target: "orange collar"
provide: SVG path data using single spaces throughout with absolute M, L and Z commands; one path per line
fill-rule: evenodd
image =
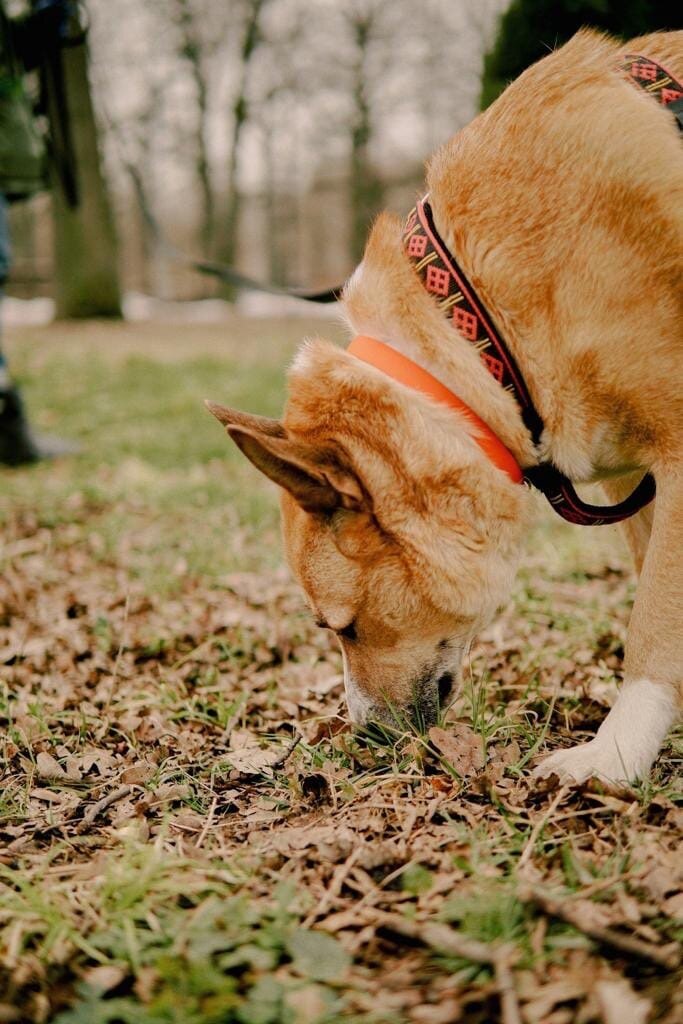
M 437 379 L 412 360 L 383 342 L 367 336 L 356 336 L 348 347 L 348 352 L 364 362 L 383 372 L 388 376 L 406 386 L 421 392 L 463 414 L 474 428 L 473 438 L 492 463 L 507 474 L 513 482 L 520 483 L 524 480 L 522 470 L 512 454 L 488 425 L 464 402 Z

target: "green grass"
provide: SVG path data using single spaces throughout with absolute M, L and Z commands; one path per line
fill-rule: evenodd
M 403 941 L 371 915 L 388 912 L 412 922 L 439 922 L 480 943 L 511 945 L 520 1000 L 530 1014 L 557 981 L 571 981 L 574 993 L 549 1008 L 547 1020 L 598 1020 L 592 988 L 602 975 L 621 977 L 651 1002 L 653 1019 L 675 1024 L 675 976 L 602 946 L 520 898 L 520 885 L 532 883 L 608 914 L 613 928 L 659 945 L 681 940 L 676 916 L 681 736 L 672 736 L 652 776 L 628 801 L 591 793 L 566 797 L 551 814 L 551 799 L 529 782 L 533 759 L 547 747 L 592 734 L 605 713 L 605 697 L 617 678 L 633 587 L 625 551 L 615 530 L 574 530 L 545 514 L 534 531 L 511 605 L 475 648 L 464 694 L 442 722 L 447 733 L 455 721 L 487 756 L 484 770 L 462 769 L 419 730 L 351 732 L 343 728 L 339 656 L 330 638 L 313 627 L 295 590 L 282 571 L 276 493 L 243 459 L 201 405 L 204 397 L 275 415 L 283 403 L 283 374 L 298 338 L 318 328 L 291 321 L 253 323 L 236 319 L 219 328 L 91 324 L 22 331 L 9 340 L 36 425 L 80 440 L 84 450 L 76 459 L 2 474 L 0 651 L 0 1020 L 45 1024 L 335 1024 L 339 1021 L 446 1024 L 458 1013 L 471 1024 L 500 1019 L 494 970 L 429 944 Z M 45 775 L 46 754 L 62 769 L 58 778 Z M 89 821 L 98 800 L 117 797 Z
M 156 587 L 171 588 L 176 577 L 189 572 L 216 576 L 230 571 L 273 567 L 279 560 L 276 498 L 272 488 L 253 471 L 202 405 L 205 397 L 267 415 L 280 415 L 283 403 L 283 376 L 301 326 L 267 321 L 263 337 L 239 345 L 239 330 L 226 328 L 225 356 L 214 354 L 218 343 L 211 336 L 210 355 L 192 352 L 197 339 L 186 340 L 178 328 L 156 329 L 165 343 L 164 361 L 145 357 L 145 333 L 141 328 L 113 326 L 105 337 L 79 347 L 77 340 L 65 345 L 62 336 L 65 328 L 52 328 L 36 343 L 28 330 L 12 346 L 12 364 L 20 376 L 35 427 L 78 440 L 83 454 L 55 466 L 44 466 L 4 476 L 1 515 L 6 523 L 10 510 L 33 517 L 38 528 L 72 524 L 74 544 L 85 542 L 104 559 L 123 558 L 128 570 Z M 143 336 L 137 352 L 134 337 L 139 329 Z

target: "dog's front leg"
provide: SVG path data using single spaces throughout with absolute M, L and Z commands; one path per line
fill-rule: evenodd
M 680 713 L 683 677 L 683 470 L 677 466 L 672 474 L 658 474 L 656 505 L 652 532 L 639 583 L 628 632 L 624 669 L 625 680 L 616 702 L 591 742 L 549 755 L 535 771 L 538 776 L 556 775 L 561 782 L 583 783 L 592 777 L 615 785 L 644 778 L 650 770 L 668 731 Z

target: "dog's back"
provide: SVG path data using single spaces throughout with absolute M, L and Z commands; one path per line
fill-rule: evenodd
M 431 161 L 428 178 L 432 206 L 450 246 L 501 325 L 516 356 L 535 365 L 539 405 L 551 407 L 558 380 L 574 391 L 562 408 L 582 410 L 591 421 L 590 403 L 625 410 L 619 430 L 643 433 L 645 424 L 659 450 L 677 443 L 683 426 L 683 366 L 679 358 L 683 336 L 681 269 L 683 262 L 683 147 L 674 116 L 616 70 L 623 54 L 638 53 L 660 62 L 683 81 L 683 32 L 653 34 L 622 44 L 585 30 L 563 47 L 526 71 L 492 106 L 442 148 Z M 564 427 L 559 419 L 552 424 L 559 435 Z

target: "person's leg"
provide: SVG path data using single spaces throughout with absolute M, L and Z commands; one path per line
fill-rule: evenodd
M 36 460 L 39 456 L 31 440 L 20 395 L 10 376 L 5 357 L 0 343 L 0 463 L 15 465 Z M 7 202 L 4 196 L 0 193 L 0 305 L 4 291 L 4 285 L 9 273 L 11 258 Z
M 30 430 L 21 396 L 10 375 L 0 340 L 0 464 L 15 466 L 75 452 L 77 446 L 56 438 L 36 435 Z M 4 287 L 10 269 L 11 255 L 7 201 L 0 192 L 0 311 Z

